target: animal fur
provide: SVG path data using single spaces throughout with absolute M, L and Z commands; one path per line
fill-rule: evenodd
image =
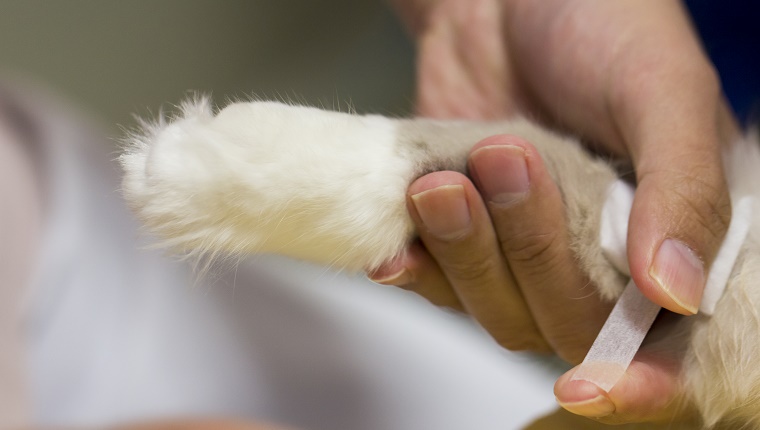
M 197 255 L 277 253 L 349 271 L 370 270 L 400 254 L 416 234 L 404 200 L 408 185 L 416 178 L 435 169 L 465 171 L 466 157 L 472 145 L 483 138 L 500 133 L 516 134 L 530 141 L 538 150 L 562 193 L 574 253 L 603 298 L 613 300 L 621 293 L 625 279 L 602 254 L 599 244 L 600 213 L 609 186 L 618 176 L 608 164 L 589 155 L 575 140 L 547 131 L 524 119 L 487 123 L 417 119 L 393 119 L 372 115 L 363 116 L 271 102 L 234 103 L 215 113 L 208 99 L 200 98 L 184 103 L 177 117 L 144 126 L 142 131 L 129 136 L 127 148 L 120 160 L 125 172 L 123 187 L 125 197 L 147 227 L 161 236 L 165 245 L 182 254 Z M 702 415 L 705 427 L 732 421 L 760 428 L 760 366 L 755 361 L 760 355 L 760 221 L 756 213 L 752 229 L 730 279 L 728 288 L 712 317 L 697 316 L 683 320 L 683 330 L 691 334 L 684 367 L 686 390 Z M 750 138 L 735 143 L 724 157 L 732 195 L 760 193 L 760 146 Z

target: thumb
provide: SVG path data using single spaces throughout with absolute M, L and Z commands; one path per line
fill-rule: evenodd
M 654 302 L 671 311 L 686 315 L 697 314 L 700 305 L 710 265 L 716 255 L 726 231 L 730 217 L 730 202 L 717 159 L 717 165 L 713 168 L 705 166 L 696 171 L 679 171 L 677 165 L 670 169 L 650 173 L 639 183 L 630 220 L 628 250 L 632 277 L 642 293 Z
M 674 5 L 662 14 L 651 31 L 659 37 L 645 37 L 630 43 L 613 66 L 608 91 L 607 107 L 619 136 L 626 145 L 636 170 L 637 188 L 630 218 L 628 236 L 628 257 L 632 278 L 643 294 L 656 303 L 674 312 L 689 315 L 698 312 L 708 271 L 725 235 L 731 217 L 731 206 L 721 158 L 722 146 L 738 135 L 737 128 L 723 100 L 719 78 L 690 29 L 681 7 Z
M 677 313 L 688 315 L 697 313 L 710 266 L 722 242 L 730 221 L 731 207 L 721 156 L 722 144 L 735 135 L 735 125 L 721 99 L 720 86 L 712 68 L 704 65 L 686 70 L 662 70 L 648 78 L 648 85 L 639 86 L 637 94 L 628 94 L 628 103 L 617 112 L 618 124 L 629 146 L 637 174 L 637 189 L 630 218 L 628 236 L 628 257 L 633 280 L 645 296 L 662 307 Z
M 700 124 L 687 124 L 682 128 L 672 127 L 657 117 L 649 123 L 652 131 L 644 132 L 636 167 L 638 184 L 630 219 L 628 237 L 628 253 L 632 277 L 644 295 L 654 302 L 674 312 L 686 315 L 698 313 L 709 268 L 724 238 L 731 216 L 731 205 L 721 158 L 720 120 L 714 115 L 706 114 Z

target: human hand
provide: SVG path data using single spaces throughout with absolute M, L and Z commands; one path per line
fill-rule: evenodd
M 602 301 L 587 277 L 580 268 L 570 245 L 562 198 L 536 150 L 530 143 L 516 136 L 498 135 L 485 139 L 473 146 L 468 165 L 474 181 L 456 172 L 437 172 L 426 175 L 413 183 L 408 189 L 408 207 L 422 242 L 413 244 L 403 258 L 392 262 L 369 276 L 377 282 L 394 285 L 418 293 L 435 304 L 469 313 L 506 349 L 556 353 L 566 361 L 576 364 L 582 360 L 609 313 L 611 305 Z M 611 422 L 672 419 L 683 396 L 678 379 L 683 348 L 671 347 L 675 342 L 669 339 L 667 348 L 650 340 L 636 357 L 626 376 L 608 395 L 589 382 L 569 380 L 573 371 L 569 372 L 558 381 L 555 392 L 561 404 L 573 412 Z M 672 320 L 656 325 L 652 333 L 662 339 L 674 325 Z
M 408 208 L 423 244 L 414 244 L 404 256 L 370 275 L 376 282 L 397 285 L 417 292 L 436 304 L 468 312 L 483 325 L 498 342 L 508 349 L 553 352 L 570 362 L 580 362 L 609 313 L 611 306 L 601 300 L 578 264 L 570 243 L 562 197 L 536 150 L 530 143 L 516 136 L 498 135 L 483 140 L 472 148 L 468 165 L 474 182 L 457 172 L 437 172 L 426 175 L 413 183 L 408 190 Z
M 720 157 L 720 146 L 737 135 L 736 126 L 723 101 L 715 71 L 703 54 L 678 1 L 634 0 L 611 2 L 600 0 L 551 0 L 539 2 L 512 0 L 421 0 L 397 3 L 415 32 L 418 42 L 418 109 L 422 115 L 443 118 L 465 117 L 483 119 L 508 116 L 519 112 L 538 117 L 548 124 L 578 133 L 597 148 L 612 154 L 630 156 L 635 167 L 638 186 L 629 231 L 629 260 L 634 281 L 648 298 L 672 311 L 686 315 L 695 313 L 701 300 L 706 269 L 716 254 L 730 219 L 730 205 Z
M 418 109 L 421 114 L 435 117 L 498 118 L 520 112 L 539 118 L 548 125 L 573 131 L 609 154 L 630 156 L 636 169 L 638 186 L 629 229 L 628 253 L 633 279 L 647 297 L 666 308 L 683 314 L 695 313 L 701 299 L 705 274 L 722 240 L 731 212 L 720 157 L 720 145 L 736 135 L 736 128 L 721 96 L 717 76 L 701 50 L 679 3 L 673 1 L 599 1 L 429 0 L 397 3 L 418 40 Z M 445 251 L 422 236 L 425 248 L 412 248 L 409 261 L 394 264 L 407 267 L 406 282 L 436 303 L 459 305 L 471 312 L 504 346 L 556 351 L 572 361 L 580 350 L 588 350 L 588 333 L 596 334 L 585 320 L 575 331 L 586 331 L 560 344 L 539 320 L 551 319 L 549 305 L 531 310 L 528 291 L 546 288 L 538 279 L 516 282 L 525 297 L 529 314 L 510 314 L 513 320 L 532 317 L 533 327 L 526 322 L 516 336 L 514 322 L 509 330 L 490 321 L 501 303 L 490 296 L 504 282 L 487 263 L 470 265 L 469 284 L 480 288 L 457 288 L 447 271 L 427 269 L 435 264 L 441 268 L 453 265 L 461 271 L 468 269 L 459 259 L 491 262 L 473 250 L 495 231 L 497 243 L 516 243 L 498 226 L 501 215 L 489 207 L 494 226 L 490 233 L 478 227 L 474 232 L 480 239 L 448 244 Z M 672 413 L 669 408 L 679 396 L 677 359 L 662 354 L 639 354 L 624 380 L 608 396 L 596 387 L 564 377 L 557 383 L 556 395 L 567 408 L 587 416 L 607 415 L 610 422 L 655 419 Z M 442 198 L 453 202 L 437 203 L 440 215 L 424 220 L 427 224 L 440 224 L 452 213 L 456 189 L 442 187 Z M 410 192 L 463 182 L 459 177 L 429 176 L 412 185 Z M 566 259 L 533 262 L 551 280 L 552 274 L 568 272 Z M 555 221 L 544 213 L 525 211 L 537 231 L 551 231 Z M 560 307 L 569 313 L 580 312 L 567 326 L 587 316 L 596 321 L 600 311 L 584 314 L 595 306 Z M 477 301 L 490 303 L 483 312 L 472 312 L 467 302 Z M 469 186 L 463 185 L 465 202 L 472 203 Z M 539 340 L 510 345 L 515 337 Z M 541 237 L 535 240 L 534 249 L 541 249 Z M 566 282 L 580 278 L 553 277 Z M 514 265 L 505 251 L 508 268 Z

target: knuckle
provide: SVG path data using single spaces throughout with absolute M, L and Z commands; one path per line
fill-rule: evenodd
M 674 210 L 678 211 L 677 218 L 681 220 L 680 224 L 688 231 L 698 231 L 707 236 L 703 239 L 710 241 L 719 241 L 724 235 L 729 226 L 731 215 L 731 202 L 724 183 L 722 177 L 716 179 L 714 174 L 703 171 L 706 169 L 698 169 L 685 174 L 674 182 L 670 195 L 675 198 L 675 205 Z
M 501 247 L 508 261 L 524 265 L 533 266 L 543 266 L 552 261 L 555 256 L 555 246 L 559 239 L 558 233 L 553 231 L 548 232 L 534 233 L 528 232 L 511 237 L 501 239 Z
M 493 274 L 498 270 L 498 262 L 493 258 L 469 258 L 462 260 L 454 260 L 448 261 L 442 265 L 449 276 L 461 281 L 481 281 L 493 278 Z

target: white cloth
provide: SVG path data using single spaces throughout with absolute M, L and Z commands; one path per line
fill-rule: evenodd
M 755 204 L 755 199 L 750 195 L 733 195 L 732 200 L 732 218 L 729 228 L 713 263 L 707 278 L 704 293 L 699 309 L 702 314 L 712 315 L 716 305 L 726 287 L 732 270 L 749 231 Z M 611 185 L 602 211 L 600 233 L 600 243 L 605 255 L 615 267 L 623 273 L 630 276 L 630 272 L 627 259 L 627 245 L 628 223 L 634 197 L 634 190 L 631 185 L 621 180 L 617 180 Z
M 139 241 L 136 225 L 118 196 L 115 167 L 99 155 L 103 142 L 91 141 L 63 128 L 56 132 L 58 142 L 46 145 L 50 213 L 37 280 L 29 298 L 27 328 L 35 420 L 39 425 L 92 425 L 165 417 L 222 416 L 269 420 L 307 429 L 516 429 L 555 407 L 551 386 L 563 368 L 555 363 L 503 351 L 486 335 L 463 318 L 437 309 L 412 294 L 275 257 L 261 257 L 238 264 L 228 263 L 197 280 L 185 263 L 173 261 L 156 251 L 140 249 L 151 240 Z

